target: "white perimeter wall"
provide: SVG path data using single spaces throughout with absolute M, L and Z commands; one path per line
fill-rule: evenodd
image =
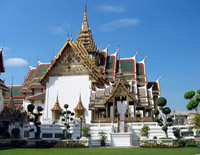
M 49 77 L 49 82 L 46 83 L 46 94 L 45 105 L 45 109 L 43 113 L 45 119 L 49 119 L 52 120 L 52 112 L 51 110 L 55 104 L 57 95 L 58 95 L 58 100 L 60 105 L 63 110 L 64 108 L 64 104 L 68 104 L 69 105 L 69 109 L 74 112 L 74 108 L 75 108 L 79 100 L 79 96 L 81 92 L 81 95 L 82 103 L 86 110 L 85 113 L 85 118 L 87 123 L 90 123 L 91 119 L 91 111 L 88 111 L 89 103 L 90 91 L 89 87 L 90 87 L 91 82 L 89 79 L 89 75 L 81 75 L 77 76 L 55 76 Z

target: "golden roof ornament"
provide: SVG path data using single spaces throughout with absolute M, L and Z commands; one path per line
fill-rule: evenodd
M 84 111 L 85 109 L 82 103 L 81 98 L 81 94 L 80 94 L 78 103 L 76 107 L 73 109 L 76 111 Z
M 62 110 L 59 104 L 58 100 L 58 96 L 57 94 L 56 102 L 54 106 L 51 110 L 54 111 L 62 111 Z

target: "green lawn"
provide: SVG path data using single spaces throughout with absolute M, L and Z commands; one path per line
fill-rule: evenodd
M 79 148 L 54 148 L 44 149 L 40 149 L 34 148 L 36 149 L 30 148 L 1 148 L 0 151 L 0 155 L 23 155 L 21 154 L 30 155 L 41 155 L 39 154 L 45 155 L 49 155 L 53 154 L 60 155 L 64 154 L 71 155 L 130 155 L 156 155 L 193 155 L 200 154 L 200 148 L 176 148 L 172 149 L 158 148 L 144 148 L 134 147 L 132 148 Z

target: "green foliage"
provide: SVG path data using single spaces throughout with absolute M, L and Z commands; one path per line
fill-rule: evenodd
M 158 109 L 154 109 L 153 112 L 154 115 L 158 115 L 159 114 L 159 110 Z
M 89 128 L 88 126 L 83 126 L 82 130 L 83 132 L 83 136 L 88 137 L 89 135 L 89 133 L 88 133 L 90 129 Z
M 154 121 L 159 123 L 160 122 L 158 118 L 154 118 Z
M 66 104 L 64 105 L 65 111 L 64 111 L 59 114 L 62 116 L 62 119 L 61 119 L 64 123 L 65 129 L 63 130 L 64 136 L 64 138 L 71 138 L 71 134 L 69 133 L 70 125 L 70 121 L 73 121 L 73 117 L 71 116 L 74 116 L 74 113 L 69 110 L 68 109 L 69 105 L 68 107 L 68 104 Z
M 200 99 L 200 95 L 199 94 L 195 96 L 195 101 L 196 99 L 199 103 Z
M 107 136 L 105 132 L 102 131 L 98 133 L 98 137 L 100 137 L 100 141 L 102 146 L 105 146 L 105 143 L 107 139 Z
M 167 125 L 168 126 L 172 126 L 172 122 L 168 122 Z
M 193 99 L 191 100 L 190 100 L 188 104 L 192 105 L 192 108 L 195 109 L 198 105 L 199 104 L 197 100 Z
M 27 107 L 28 111 L 32 113 L 33 113 L 33 111 L 35 107 L 33 104 L 29 104 Z
M 176 138 L 178 139 L 182 138 L 182 136 L 180 130 L 181 129 L 175 128 L 177 129 L 173 129 L 173 133 Z
M 167 137 L 169 138 L 163 137 L 159 138 L 160 139 L 174 139 L 171 137 Z
M 172 122 L 172 118 L 167 118 L 167 122 Z
M 20 134 L 20 129 L 18 128 L 13 128 L 11 132 L 12 136 L 15 138 L 19 138 Z
M 150 130 L 149 126 L 143 126 L 141 130 L 139 131 L 144 132 L 148 132 Z
M 195 140 L 193 139 L 189 139 L 191 140 L 187 140 L 185 146 L 188 147 L 196 147 L 197 146 Z
M 168 127 L 167 126 L 163 126 L 162 129 L 162 130 L 166 132 L 168 129 Z
M 39 117 L 43 115 L 42 114 L 41 112 L 43 111 L 43 108 L 40 106 L 37 107 L 37 112 L 38 110 L 37 114 L 36 112 L 34 113 L 35 106 L 33 104 L 29 104 L 27 107 L 28 110 L 31 114 L 30 118 L 29 116 L 29 121 L 34 123 L 34 125 L 36 128 L 35 137 L 36 139 L 39 138 L 41 130 L 39 125 L 41 125 L 41 122 L 39 121 Z M 32 132 L 35 131 L 30 129 L 31 133 Z
M 189 91 L 184 94 L 184 98 L 187 99 L 192 99 L 194 97 L 195 93 L 195 91 L 191 90 Z
M 168 107 L 164 107 L 166 108 L 163 108 L 162 112 L 167 115 L 168 114 L 172 113 L 171 112 L 171 109 Z
M 44 110 L 41 106 L 38 106 L 37 108 L 38 112 L 40 112 Z
M 66 109 L 68 109 L 69 105 L 68 107 L 68 104 L 65 104 L 64 107 Z
M 161 107 L 165 106 L 167 104 L 167 100 L 163 97 L 158 98 L 156 100 L 156 104 Z
M 162 127 L 163 125 L 163 123 L 162 122 L 157 123 L 160 124 L 158 125 Z
M 140 134 L 141 136 L 145 136 L 148 137 L 148 131 L 150 130 L 149 126 L 143 126 L 140 130 Z
M 200 89 L 199 90 L 198 88 L 197 93 L 200 94 Z
M 67 143 L 59 142 L 55 144 L 54 147 L 62 148 L 66 148 L 77 147 L 86 147 L 84 145 L 78 142 L 69 142 Z

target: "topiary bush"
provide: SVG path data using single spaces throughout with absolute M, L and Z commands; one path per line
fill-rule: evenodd
M 172 120 L 173 119 L 169 118 L 169 114 L 171 113 L 171 109 L 168 107 L 163 107 L 167 104 L 167 100 L 163 97 L 158 98 L 156 99 L 156 103 L 158 107 L 158 109 L 154 109 L 153 113 L 155 117 L 154 121 L 155 120 L 157 123 L 158 121 L 158 125 L 161 126 L 163 131 L 165 132 L 166 138 L 168 138 L 168 133 L 167 133 L 169 125 L 170 126 L 172 126 Z
M 157 98 L 156 103 L 158 106 L 162 107 L 166 105 L 167 101 L 164 97 L 159 97 L 161 98 Z

